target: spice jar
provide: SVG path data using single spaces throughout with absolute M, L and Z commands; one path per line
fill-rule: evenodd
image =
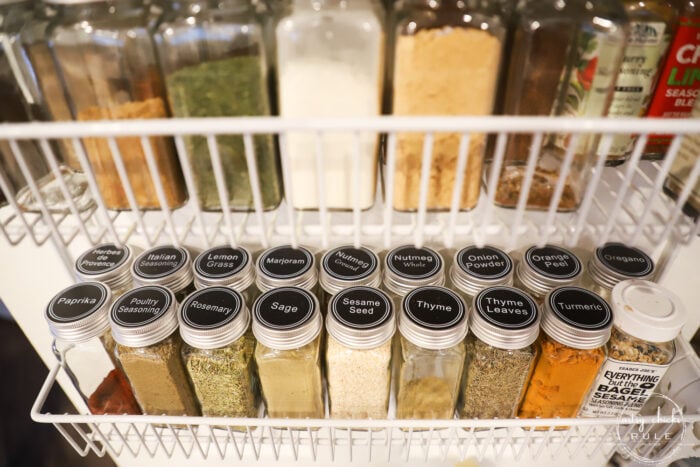
M 416 288 L 404 298 L 399 319 L 400 343 L 400 354 L 397 395 L 397 419 L 449 419 L 453 417 L 458 396 L 465 358 L 465 337 L 467 333 L 467 310 L 463 302 L 456 294 L 445 288 L 431 286 Z
M 462 249 L 455 254 L 449 275 L 451 283 L 459 293 L 463 294 L 466 303 L 471 303 L 475 296 L 483 289 L 500 285 L 511 286 L 513 282 L 513 262 L 509 255 L 500 249 L 492 246 L 477 247 L 476 245 L 471 245 Z
M 594 293 L 578 287 L 562 287 L 551 292 L 547 297 L 543 310 L 540 336 L 538 341 L 540 353 L 518 414 L 522 418 L 570 418 L 576 416 L 585 397 L 606 357 L 606 344 L 610 336 L 612 323 L 612 313 L 607 303 L 599 296 Z
M 308 249 L 300 246 L 296 248 L 286 245 L 267 250 L 258 258 L 256 266 L 256 285 L 262 293 L 280 287 L 299 287 L 314 293 L 317 288 L 318 275 L 316 270 L 315 257 Z
M 520 403 L 533 368 L 537 354 L 537 346 L 534 344 L 539 334 L 539 325 L 540 317 L 536 303 L 526 294 L 516 289 L 508 287 L 493 287 L 481 291 L 474 299 L 474 308 L 469 317 L 469 333 L 466 344 L 466 360 L 458 411 L 461 418 L 513 418 Z
M 680 299 L 670 291 L 652 282 L 640 280 L 627 280 L 617 284 L 613 289 L 611 302 L 614 320 L 611 337 L 607 345 L 608 357 L 580 413 L 581 416 L 612 417 L 636 415 L 653 393 L 675 357 L 676 351 L 674 343 L 686 321 L 686 312 Z
M 76 261 L 74 267 L 75 275 L 82 281 L 99 281 L 109 287 L 113 298 L 117 298 L 125 292 L 133 287 L 131 268 L 134 258 L 134 249 L 128 245 L 118 246 L 112 243 L 105 243 L 85 251 Z
M 505 19 L 498 1 L 467 2 L 459 0 L 411 0 L 396 3 L 392 18 L 394 42 L 391 66 L 393 71 L 393 93 L 392 114 L 397 115 L 489 115 L 493 113 L 501 66 L 503 46 L 506 36 Z M 434 134 L 427 203 L 428 210 L 450 210 L 458 171 L 464 171 L 464 181 L 458 203 L 459 209 L 468 210 L 476 206 L 480 192 L 486 135 L 478 133 L 470 134 L 467 164 L 462 168 L 458 168 L 457 161 L 461 142 L 460 133 L 442 133 Z M 418 209 L 421 184 L 424 138 L 424 133 L 401 133 L 397 138 L 394 183 L 394 208 L 403 211 L 414 211 Z
M 255 342 L 250 327 L 250 315 L 241 295 L 234 290 L 224 287 L 213 287 L 200 290 L 190 295 L 179 309 L 180 334 L 184 342 L 182 349 L 182 358 L 201 408 L 202 415 L 216 417 L 256 417 L 259 403 L 258 387 L 253 358 Z
M 618 243 L 608 243 L 596 249 L 595 253 L 588 262 L 588 277 L 584 279 L 585 288 L 593 291 L 609 301 L 613 287 L 620 282 L 630 279 L 638 279 L 643 280 L 651 278 L 654 272 L 654 264 L 651 258 L 641 250 Z
M 519 116 L 601 117 L 607 115 L 628 33 L 628 21 L 622 2 L 618 0 L 526 0 L 519 3 L 515 15 L 512 50 L 508 78 L 505 91 L 504 114 Z M 575 211 L 580 205 L 601 135 L 581 133 L 574 142 L 570 134 L 543 134 L 542 147 L 532 148 L 533 134 L 514 134 L 509 136 L 500 177 L 495 195 L 495 203 L 501 207 L 516 208 L 524 182 L 527 163 L 532 149 L 537 153 L 536 165 L 527 199 L 526 209 L 547 210 L 552 202 L 559 179 L 563 176 L 564 186 L 556 209 L 561 212 Z M 570 144 L 574 154 L 570 166 L 565 161 Z
M 250 254 L 245 248 L 240 247 L 218 246 L 205 251 L 194 260 L 194 284 L 197 289 L 216 286 L 229 287 L 242 294 L 245 304 L 252 304 L 257 297 L 258 293 L 255 283 L 255 275 Z
M 165 4 L 165 10 L 154 33 L 160 64 L 164 74 L 170 107 L 175 117 L 221 117 L 266 116 L 271 115 L 268 85 L 268 66 L 263 33 L 262 18 L 255 12 L 255 3 L 250 0 L 182 0 Z M 228 193 L 228 208 L 237 211 L 249 211 L 255 209 L 243 137 L 238 135 L 223 135 L 216 138 L 223 172 L 223 177 Z M 221 210 L 222 206 L 206 137 L 194 135 L 184 135 L 183 140 L 192 171 L 200 205 L 205 210 Z M 263 210 L 275 209 L 281 201 L 282 191 L 279 161 L 272 134 L 253 135 L 253 161 L 256 165 Z
M 88 406 L 91 414 L 142 414 L 135 399 L 128 381 L 113 354 L 114 343 L 109 327 L 108 315 L 112 296 L 108 288 L 104 284 L 97 282 L 87 282 L 70 286 L 58 293 L 50 302 L 45 311 L 45 317 L 54 340 L 52 350 L 67 375 Z
M 403 298 L 413 289 L 425 286 L 441 286 L 445 285 L 444 262 L 440 254 L 428 247 L 416 248 L 410 245 L 406 245 L 391 250 L 384 259 L 384 274 L 383 281 L 384 287 L 394 302 L 395 309 L 399 309 Z
M 266 405 L 268 416 L 275 418 L 323 418 L 325 413 L 322 381 L 321 358 L 321 342 L 322 320 L 318 301 L 314 295 L 306 290 L 295 287 L 283 287 L 268 292 L 259 297 L 254 304 L 252 329 L 257 341 L 255 352 L 255 359 L 258 369 L 262 392 Z
M 136 398 L 145 414 L 152 415 L 195 416 L 200 414 L 180 355 L 182 342 L 178 332 L 177 305 L 174 295 L 169 289 L 159 286 L 148 286 L 134 289 L 126 293 L 114 302 L 111 309 L 110 322 L 112 333 L 116 342 L 115 353 L 131 383 Z
M 328 334 L 326 346 L 326 376 L 328 387 L 330 417 L 342 419 L 382 419 L 387 417 L 391 379 L 392 338 L 395 331 L 395 319 L 392 303 L 388 296 L 375 288 L 359 286 L 345 289 L 334 296 L 330 303 L 326 323 Z
M 131 272 L 135 286 L 158 285 L 169 288 L 175 295 L 177 302 L 182 302 L 187 295 L 194 291 L 193 275 L 190 252 L 185 248 L 168 245 L 151 248 L 145 251 L 135 259 L 131 268 Z
M 142 0 L 90 0 L 78 2 L 71 0 L 49 0 L 62 7 L 47 29 L 46 35 L 62 81 L 65 86 L 70 107 L 77 121 L 111 120 L 154 119 L 169 117 L 163 84 L 148 23 L 149 17 Z M 187 195 L 180 168 L 171 139 L 159 136 L 154 136 L 144 140 L 145 149 L 139 136 L 115 138 L 115 154 L 106 138 L 93 137 L 81 139 L 107 209 L 123 210 L 132 208 L 113 158 L 119 153 L 138 209 L 161 209 L 161 204 L 156 192 L 146 155 L 151 153 L 164 193 L 164 200 L 170 208 L 177 208 L 186 202 Z
M 522 257 L 519 256 L 515 271 L 514 286 L 528 292 L 541 306 L 546 295 L 554 288 L 569 285 L 575 285 L 579 282 L 583 270 L 581 262 L 573 252 L 558 246 L 548 244 L 541 248 L 534 246 L 526 250 Z
M 372 251 L 366 247 L 355 248 L 351 246 L 341 246 L 325 253 L 322 258 L 319 279 L 319 295 L 322 312 L 326 311 L 332 297 L 343 289 L 356 286 L 365 286 L 375 288 L 379 287 L 382 281 L 380 264 L 378 256 Z

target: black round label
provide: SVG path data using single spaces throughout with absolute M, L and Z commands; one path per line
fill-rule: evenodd
M 287 279 L 297 277 L 307 272 L 312 266 L 313 262 L 313 258 L 310 252 L 304 248 L 300 247 L 296 249 L 289 246 L 282 246 L 266 251 L 259 259 L 260 270 L 265 274 L 273 278 L 280 279 Z
M 226 287 L 213 287 L 198 291 L 189 296 L 181 308 L 181 319 L 190 327 L 198 329 L 214 329 L 233 321 L 240 311 L 243 301 L 240 295 L 235 291 Z
M 195 270 L 203 277 L 216 279 L 235 275 L 243 269 L 247 264 L 249 260 L 249 255 L 244 249 L 225 247 L 219 247 L 208 250 L 199 255 L 195 262 Z
M 187 258 L 187 252 L 183 249 L 170 246 L 152 248 L 141 255 L 137 260 L 134 266 L 135 274 L 147 279 L 153 279 L 168 276 L 183 267 Z
M 590 330 L 595 330 L 604 328 L 610 325 L 612 321 L 612 313 L 610 308 L 606 301 L 596 294 L 587 290 L 576 287 L 563 287 L 552 292 L 549 298 L 549 306 L 556 316 L 561 320 L 570 325 L 581 329 Z
M 528 327 L 537 321 L 537 306 L 531 298 L 517 289 L 509 287 L 495 287 L 482 290 L 475 299 L 475 308 L 479 315 L 488 322 L 502 329 L 520 329 Z
M 76 262 L 76 268 L 80 273 L 88 275 L 95 275 L 104 273 L 115 269 L 125 263 L 129 255 L 129 250 L 123 247 L 119 247 L 111 243 L 98 246 L 86 252 L 80 256 Z
M 505 277 L 512 271 L 513 265 L 512 261 L 506 253 L 499 249 L 487 246 L 483 248 L 473 247 L 468 247 L 460 251 L 457 257 L 458 264 L 463 271 L 472 276 L 483 279 L 492 280 L 497 280 Z
M 403 306 L 407 316 L 415 323 L 426 328 L 433 329 L 448 329 L 459 324 L 465 315 L 465 308 L 463 302 L 456 294 L 444 288 L 438 287 L 423 287 L 414 290 L 405 297 Z
M 366 248 L 341 247 L 330 251 L 324 255 L 323 264 L 324 271 L 331 276 L 341 280 L 360 280 L 370 275 L 377 269 L 378 263 L 376 255 Z
M 262 325 L 271 329 L 281 330 L 292 329 L 302 325 L 312 317 L 315 307 L 315 303 L 312 295 L 308 292 L 302 289 L 293 287 L 275 289 L 264 294 L 255 302 L 254 316 Z
M 148 286 L 135 289 L 122 295 L 114 304 L 111 311 L 111 318 L 116 324 L 126 327 L 138 327 L 149 324 L 164 315 L 169 309 L 172 303 L 172 295 L 166 288 L 155 286 Z
M 442 261 L 439 255 L 433 250 L 429 248 L 416 248 L 412 246 L 404 246 L 394 250 L 387 256 L 387 267 L 393 272 L 399 276 L 410 279 L 425 279 L 437 273 L 442 266 Z
M 99 310 L 104 305 L 108 295 L 108 291 L 104 285 L 97 283 L 84 283 L 74 285 L 65 289 L 53 298 L 49 304 L 47 310 L 48 318 L 52 321 L 60 323 L 68 323 L 80 320 Z
M 581 264 L 578 258 L 571 252 L 565 249 L 549 245 L 542 248 L 533 247 L 528 250 L 525 255 L 525 260 L 529 266 L 542 275 L 554 279 L 570 279 L 576 277 L 581 271 Z
M 392 314 L 392 309 L 390 300 L 384 293 L 376 289 L 365 287 L 354 287 L 340 292 L 335 295 L 331 303 L 331 308 L 333 316 L 342 324 L 349 327 L 359 329 L 369 329 L 377 327 L 389 320 Z
M 610 269 L 622 275 L 633 277 L 643 277 L 652 273 L 654 267 L 653 262 L 650 257 L 640 250 L 636 248 L 626 246 L 620 243 L 609 243 L 596 250 L 596 254 L 601 263 Z

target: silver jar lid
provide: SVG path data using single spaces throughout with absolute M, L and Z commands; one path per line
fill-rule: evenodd
M 539 334 L 540 315 L 535 301 L 527 294 L 517 289 L 510 287 L 498 286 L 482 290 L 474 299 L 473 310 L 469 317 L 469 329 L 477 338 L 489 345 L 500 349 L 511 350 L 516 350 L 524 348 L 534 343 Z
M 500 285 L 513 285 L 513 261 L 507 253 L 495 247 L 485 246 L 480 248 L 475 245 L 471 245 L 462 249 L 455 254 L 452 266 L 450 270 L 450 278 L 453 284 L 461 291 L 471 296 L 475 296 L 479 291 L 485 288 Z
M 384 285 L 390 291 L 398 295 L 403 296 L 417 287 L 430 286 L 443 286 L 445 282 L 444 262 L 440 254 L 428 247 L 416 248 L 410 244 L 392 249 L 386 256 L 384 272 Z
M 619 282 L 630 279 L 648 279 L 654 273 L 654 264 L 652 259 L 644 252 L 636 248 L 627 246 L 621 243 L 608 243 L 596 249 L 595 253 L 591 258 L 588 263 L 590 275 L 595 283 L 610 290 Z
M 101 335 L 109 328 L 109 308 L 111 304 L 111 292 L 107 286 L 98 282 L 85 282 L 73 285 L 64 289 L 51 299 L 45 311 L 45 316 L 51 333 L 55 338 L 76 343 L 80 343 Z
M 573 284 L 577 282 L 581 275 L 583 269 L 580 261 L 576 255 L 567 249 L 554 245 L 547 245 L 541 248 L 534 246 L 526 251 L 516 268 L 516 274 L 520 281 L 528 290 L 537 295 L 544 296 L 554 288 Z
M 326 322 L 326 328 L 329 334 L 341 344 L 352 349 L 372 349 L 383 345 L 394 336 L 396 325 L 392 302 L 386 294 L 375 288 L 359 286 L 345 289 L 337 293 L 330 302 Z
M 307 249 L 300 246 L 296 248 L 286 245 L 267 250 L 258 258 L 256 266 L 256 284 L 262 293 L 280 287 L 299 287 L 311 291 L 317 283 L 318 278 L 314 255 Z
M 227 287 L 211 287 L 196 291 L 188 296 L 180 307 L 179 314 L 180 333 L 184 341 L 191 346 L 200 349 L 214 349 L 224 347 L 234 342 L 244 335 L 250 323 L 250 314 L 239 292 Z
M 134 257 L 134 252 L 132 248 L 127 245 L 120 247 L 112 243 L 104 243 L 88 250 L 81 255 L 76 261 L 74 267 L 76 275 L 81 281 L 99 281 L 105 284 L 113 290 L 117 290 L 126 286 L 132 282 L 131 267 Z
M 310 343 L 320 334 L 322 327 L 322 320 L 319 303 L 315 295 L 304 289 L 296 287 L 285 287 L 269 291 L 260 296 L 255 302 L 253 309 L 253 319 L 252 330 L 257 340 L 262 344 L 270 348 L 278 350 L 288 350 L 297 349 Z
M 402 301 L 402 312 L 399 318 L 399 330 L 404 337 L 415 345 L 426 349 L 437 350 L 445 349 L 455 346 L 465 338 L 468 330 L 467 315 L 466 307 L 461 298 L 451 291 L 443 287 L 429 286 L 418 288 L 410 292 Z
M 255 282 L 255 274 L 250 254 L 246 249 L 241 247 L 235 248 L 228 246 L 218 246 L 205 251 L 196 257 L 193 263 L 195 288 L 200 289 L 207 287 L 218 286 L 230 287 L 240 292 L 244 291 Z
M 137 288 L 127 292 L 113 303 L 110 314 L 110 324 L 113 336 L 116 342 L 122 345 L 130 347 L 144 347 L 156 344 L 170 336 L 178 328 L 177 306 L 174 294 L 170 289 L 162 286 L 146 286 Z
M 549 293 L 545 301 L 541 325 L 542 330 L 551 338 L 562 344 L 573 348 L 586 350 L 597 348 L 606 344 L 610 337 L 613 320 L 612 312 L 607 302 L 597 294 L 579 287 L 561 287 Z
M 331 250 L 324 254 L 321 263 L 319 282 L 322 288 L 330 294 L 335 294 L 348 287 L 359 286 L 377 287 L 381 285 L 381 278 L 379 260 L 378 256 L 372 251 L 364 247 L 356 248 L 352 246 L 342 246 Z
M 193 280 L 193 272 L 191 266 L 191 253 L 185 248 L 168 245 L 151 248 L 145 251 L 135 259 L 131 271 L 136 286 L 158 285 L 170 288 L 175 293 L 185 289 Z

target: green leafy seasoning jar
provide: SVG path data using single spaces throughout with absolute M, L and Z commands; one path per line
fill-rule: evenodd
M 581 277 L 583 270 L 581 262 L 574 253 L 564 248 L 553 245 L 546 245 L 541 248 L 534 246 L 527 249 L 516 266 L 514 282 L 515 287 L 528 292 L 541 306 L 546 295 L 552 290 L 558 287 L 577 284 Z
M 588 275 L 584 280 L 587 288 L 597 293 L 607 300 L 611 300 L 611 293 L 614 287 L 622 281 L 633 279 L 646 280 L 651 278 L 654 273 L 654 262 L 647 254 L 636 248 L 619 243 L 608 243 L 598 248 L 588 262 Z
M 255 275 L 253 263 L 249 252 L 244 248 L 239 247 L 235 248 L 228 246 L 218 246 L 202 252 L 194 261 L 194 284 L 197 289 L 216 286 L 229 287 L 237 291 L 243 296 L 245 303 L 252 304 L 258 293 L 255 284 Z
M 184 342 L 182 349 L 182 357 L 190 379 L 204 416 L 221 417 L 256 417 L 259 401 L 257 379 L 255 375 L 253 356 L 255 341 L 249 329 L 250 315 L 241 295 L 236 291 L 226 287 L 212 287 L 200 290 L 190 295 L 181 306 L 179 314 L 180 334 Z
M 452 285 L 462 294 L 468 303 L 483 289 L 500 285 L 511 286 L 513 282 L 513 261 L 507 253 L 495 247 L 489 246 L 480 247 L 472 245 L 462 249 L 455 254 L 449 275 Z
M 406 245 L 395 248 L 388 253 L 385 258 L 383 281 L 384 288 L 394 301 L 394 305 L 398 309 L 404 297 L 415 288 L 427 286 L 443 286 L 445 282 L 444 262 L 441 255 L 429 247 L 417 248 L 411 245 Z
M 356 286 L 379 287 L 382 279 L 379 259 L 376 253 L 365 247 L 355 248 L 351 246 L 341 246 L 325 253 L 321 261 L 319 277 L 321 309 L 325 312 L 332 297 L 339 292 L 347 288 Z
M 313 292 L 317 289 L 318 276 L 316 268 L 316 261 L 314 255 L 307 249 L 300 246 L 296 248 L 286 245 L 267 250 L 259 256 L 256 266 L 256 283 L 259 290 L 265 292 L 280 287 L 298 287 Z
M 86 251 L 75 261 L 74 272 L 78 279 L 84 282 L 93 281 L 99 281 L 106 285 L 110 288 L 113 297 L 117 297 L 133 287 L 133 280 L 130 269 L 134 259 L 134 249 L 128 245 L 120 246 L 110 243 L 104 243 Z
M 135 286 L 157 285 L 169 288 L 175 295 L 176 300 L 180 302 L 188 295 L 195 290 L 193 279 L 193 273 L 191 265 L 191 254 L 186 248 L 168 245 L 155 247 L 145 251 L 135 259 L 131 269 Z

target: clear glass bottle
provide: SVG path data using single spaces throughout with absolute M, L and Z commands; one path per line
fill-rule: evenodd
M 455 254 L 449 273 L 450 284 L 457 292 L 461 294 L 466 303 L 471 303 L 476 295 L 482 290 L 490 287 L 501 286 L 511 286 L 513 282 L 513 261 L 507 253 L 498 248 L 486 245 L 480 248 L 475 245 L 471 245 L 462 249 Z
M 400 353 L 397 388 L 397 398 L 396 417 L 400 419 L 449 419 L 453 418 L 458 397 L 466 353 L 465 346 L 465 338 L 468 330 L 467 319 L 467 308 L 459 297 L 449 290 L 441 287 L 428 286 L 415 289 L 404 298 L 398 326 L 400 333 Z
M 648 280 L 654 276 L 654 262 L 647 254 L 640 250 L 620 243 L 610 242 L 598 248 L 588 262 L 587 274 L 584 278 L 583 283 L 584 287 L 598 294 L 609 301 L 613 289 L 619 282 L 630 279 Z
M 322 375 L 321 339 L 323 322 L 318 301 L 314 295 L 306 290 L 295 287 L 282 287 L 268 292 L 259 297 L 254 306 L 252 330 L 257 340 L 255 351 L 255 357 L 263 395 L 268 415 L 274 418 L 323 418 L 325 414 Z
M 132 263 L 131 272 L 135 286 L 157 285 L 169 288 L 173 292 L 178 303 L 182 302 L 189 294 L 195 291 L 194 278 L 190 253 L 187 248 L 170 245 L 154 247 L 143 252 Z
M 248 250 L 242 247 L 218 246 L 205 251 L 196 257 L 193 263 L 195 289 L 201 289 L 215 286 L 232 288 L 242 295 L 245 303 L 252 304 L 260 293 L 255 284 L 255 274 L 253 261 Z
M 177 0 L 166 4 L 165 9 L 154 35 L 171 110 L 174 117 L 216 117 L 267 116 L 271 114 L 268 87 L 268 60 L 265 49 L 263 25 L 252 0 Z M 243 139 L 243 136 L 225 135 L 216 139 L 229 198 L 227 207 L 236 211 L 250 211 L 255 209 Z M 206 137 L 186 134 L 184 143 L 193 173 L 200 205 L 205 210 L 221 211 L 222 207 Z M 263 210 L 275 209 L 281 201 L 282 193 L 280 166 L 272 134 L 262 134 L 253 136 L 253 157 L 257 167 Z
M 548 244 L 541 248 L 534 246 L 527 249 L 523 253 L 517 252 L 511 254 L 516 262 L 514 278 L 514 286 L 527 292 L 536 300 L 538 304 L 542 305 L 546 295 L 552 290 L 558 287 L 578 284 L 583 274 L 582 263 L 574 253 L 567 249 L 554 245 Z
M 526 0 L 518 4 L 504 108 L 505 115 L 540 116 L 599 117 L 607 115 L 628 32 L 628 21 L 622 2 L 618 0 Z M 533 149 L 537 152 L 537 161 L 527 200 L 527 209 L 547 210 L 553 199 L 558 180 L 564 176 L 565 184 L 556 209 L 562 212 L 575 211 L 581 202 L 600 137 L 599 135 L 581 135 L 575 144 L 569 134 L 544 134 L 542 147 Z M 517 206 L 533 141 L 533 135 L 510 135 L 508 140 L 499 182 L 495 195 L 495 204 L 513 209 Z M 571 142 L 574 153 L 570 167 L 564 163 Z
M 489 115 L 493 113 L 501 67 L 503 47 L 506 37 L 506 25 L 499 1 L 466 2 L 461 0 L 406 0 L 396 3 L 391 21 L 392 51 L 389 66 L 392 71 L 392 115 Z M 460 148 L 460 133 L 443 133 L 434 134 L 427 204 L 429 210 L 441 211 L 450 210 L 458 170 L 463 170 L 465 175 L 458 206 L 465 211 L 476 206 L 480 193 L 483 161 L 487 135 L 476 133 L 470 135 L 467 165 L 463 168 L 456 167 Z M 419 202 L 424 142 L 424 133 L 402 133 L 397 136 L 393 204 L 395 209 L 402 211 L 417 211 Z
M 315 257 L 308 249 L 301 246 L 294 248 L 288 245 L 284 245 L 264 251 L 257 259 L 256 268 L 256 284 L 260 292 L 264 293 L 279 287 L 300 287 L 313 293 L 317 292 L 318 276 Z
M 355 248 L 351 246 L 341 246 L 326 252 L 322 257 L 319 278 L 319 297 L 322 313 L 326 313 L 331 298 L 339 292 L 350 287 L 361 286 L 376 288 L 381 285 L 382 278 L 379 258 L 376 253 L 366 247 Z
M 76 261 L 74 265 L 74 273 L 80 281 L 99 281 L 109 287 L 113 298 L 117 298 L 133 287 L 133 279 L 131 273 L 131 267 L 136 253 L 140 251 L 127 245 L 119 246 L 112 243 L 105 243 L 85 251 Z
M 385 38 L 383 9 L 377 0 L 289 0 L 276 28 L 277 63 L 279 94 L 279 114 L 284 117 L 360 117 L 380 115 L 381 109 Z M 319 143 L 323 149 L 323 169 L 321 175 L 325 189 L 323 194 L 325 207 L 334 210 L 351 210 L 357 205 L 362 209 L 368 209 L 374 204 L 378 161 L 378 134 L 371 132 L 359 133 L 359 147 L 353 132 L 327 132 L 318 144 L 314 132 L 289 132 L 286 139 L 287 157 L 291 178 L 291 203 L 295 208 L 314 210 L 320 207 L 316 155 Z
M 59 13 L 51 22 L 46 32 L 50 49 L 56 61 L 61 80 L 65 84 L 69 102 L 74 118 L 79 121 L 144 119 L 165 118 L 169 115 L 161 73 L 156 59 L 156 53 L 148 26 L 148 13 L 141 0 L 94 0 L 77 3 L 71 0 L 50 0 L 61 5 Z M 110 209 L 123 210 L 131 207 L 120 178 L 110 145 L 106 138 L 83 138 L 83 143 L 105 205 Z M 116 137 L 116 147 L 121 156 L 128 180 L 134 193 L 136 204 L 140 209 L 160 209 L 160 204 L 146 158 L 146 153 L 139 137 Z M 187 195 L 180 168 L 171 139 L 162 137 L 150 137 L 148 141 L 165 195 L 165 200 L 170 208 L 177 208 L 186 202 Z
M 411 245 L 404 245 L 396 248 L 387 253 L 384 259 L 383 286 L 394 302 L 394 308 L 400 309 L 403 298 L 411 291 L 416 288 L 426 286 L 441 286 L 445 285 L 444 261 L 439 253 L 429 247 L 417 248 Z
M 253 357 L 255 341 L 250 328 L 250 314 L 241 295 L 236 291 L 226 287 L 209 287 L 191 294 L 181 306 L 179 312 L 180 334 L 184 342 L 182 349 L 182 358 L 201 408 L 202 415 L 213 417 L 256 417 L 260 399 Z
M 159 286 L 148 286 L 134 289 L 126 293 L 113 303 L 110 314 L 110 325 L 115 342 L 115 353 L 128 377 L 137 400 L 144 413 L 150 415 L 196 416 L 200 414 L 196 399 L 190 385 L 181 356 L 182 341 L 178 332 L 177 304 L 174 295 L 169 289 Z

